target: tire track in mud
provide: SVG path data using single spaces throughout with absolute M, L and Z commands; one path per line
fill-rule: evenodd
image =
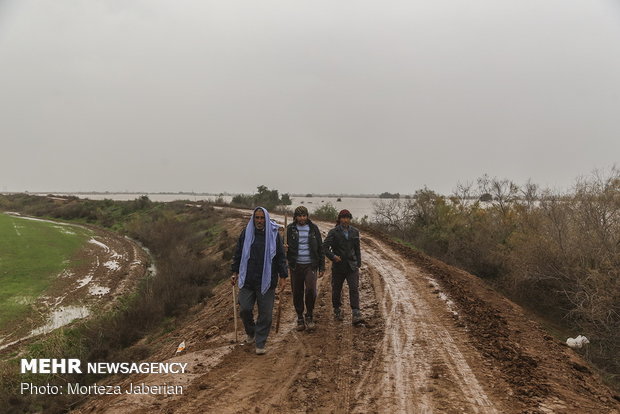
M 343 351 L 341 358 L 338 359 L 336 368 L 337 388 L 341 396 L 341 397 L 337 402 L 337 412 L 348 412 L 350 405 L 350 397 L 351 393 L 350 380 L 350 376 L 352 364 L 351 356 L 352 344 L 352 336 L 351 327 L 347 326 L 336 336 L 340 341 L 340 346 Z
M 413 412 L 412 393 L 424 388 L 431 366 L 424 360 L 417 356 L 413 336 L 408 335 L 408 330 L 404 328 L 402 319 L 407 315 L 418 317 L 410 303 L 407 307 L 401 301 L 399 288 L 385 281 L 384 274 L 392 270 L 382 266 L 370 252 L 364 251 L 366 261 L 369 265 L 371 271 L 376 272 L 379 277 L 384 277 L 383 290 L 383 299 L 380 305 L 382 314 L 385 319 L 385 330 L 384 336 L 379 345 L 380 351 L 378 358 L 380 358 L 378 365 L 382 368 L 384 374 L 378 378 L 373 378 L 372 382 L 363 385 L 370 387 L 375 386 L 374 382 L 378 381 L 381 385 L 377 387 L 380 391 L 377 396 L 380 406 L 391 407 L 394 411 L 407 412 Z M 428 412 L 430 406 L 427 395 L 422 394 L 416 399 L 415 412 Z
M 333 307 L 331 303 L 331 265 L 327 259 L 326 275 L 322 280 L 322 288 L 317 303 L 321 301 L 324 314 L 327 320 L 327 334 L 335 338 L 335 345 L 328 353 L 328 358 L 321 371 L 325 377 L 329 378 L 329 360 L 335 367 L 334 373 L 336 386 L 335 393 L 331 401 L 324 401 L 322 406 L 315 407 L 319 411 L 340 413 L 361 412 L 373 412 L 368 405 L 360 403 L 362 397 L 358 385 L 363 372 L 370 372 L 369 368 L 374 359 L 368 357 L 369 348 L 375 348 L 376 343 L 363 326 L 355 327 L 351 324 L 352 311 L 350 307 L 348 285 L 345 281 L 343 285 L 341 298 L 342 302 L 343 321 L 336 320 L 333 314 Z M 366 319 L 378 325 L 383 326 L 376 311 L 370 308 L 372 303 L 377 304 L 373 284 L 366 281 L 367 275 L 364 265 L 360 272 L 359 284 L 360 304 Z M 321 231 L 324 239 L 331 227 L 322 223 L 316 223 Z M 325 288 L 330 285 L 329 291 Z M 325 340 L 330 341 L 327 336 Z
M 471 413 L 498 413 L 497 409 L 486 394 L 448 329 L 445 318 L 438 317 L 437 313 L 449 315 L 446 305 L 428 293 L 429 282 L 419 269 L 406 262 L 397 254 L 383 247 L 372 239 L 364 236 L 362 251 L 364 260 L 373 272 L 377 273 L 383 281 L 383 296 L 381 308 L 385 321 L 385 335 L 380 345 L 382 362 L 385 374 L 381 378 L 380 406 L 391 407 L 384 412 L 410 412 L 429 413 L 435 410 L 446 410 L 460 407 Z

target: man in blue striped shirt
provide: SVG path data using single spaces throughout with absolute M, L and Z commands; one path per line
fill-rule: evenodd
M 317 270 L 320 278 L 324 275 L 325 263 L 321 234 L 317 226 L 309 220 L 307 207 L 301 206 L 295 209 L 293 222 L 287 228 L 287 239 L 288 243 L 287 256 L 289 266 L 291 270 L 291 279 L 293 294 L 293 300 L 297 315 L 297 330 L 313 330 L 315 326 L 313 311 L 317 294 Z M 304 319 L 304 304 L 306 313 Z

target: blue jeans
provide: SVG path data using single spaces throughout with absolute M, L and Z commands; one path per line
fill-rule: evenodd
M 264 295 L 260 292 L 260 288 L 255 289 L 244 287 L 239 290 L 238 301 L 240 305 L 240 315 L 243 322 L 246 334 L 251 336 L 255 336 L 256 344 L 256 348 L 263 348 L 265 344 L 271 328 L 273 310 L 275 295 L 275 289 L 269 289 Z M 255 302 L 258 304 L 258 316 L 256 322 L 254 321 L 253 310 Z

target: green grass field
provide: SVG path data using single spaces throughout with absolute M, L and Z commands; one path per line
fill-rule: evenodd
M 73 226 L 69 226 L 46 222 L 29 220 L 0 213 L 0 329 L 5 328 L 8 322 L 14 321 L 27 313 L 31 305 L 50 285 L 54 279 L 61 271 L 70 266 L 70 259 L 89 238 L 91 234 L 89 230 Z

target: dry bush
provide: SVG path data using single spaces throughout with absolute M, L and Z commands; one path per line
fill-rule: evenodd
M 565 194 L 543 190 L 529 181 L 522 188 L 510 181 L 485 176 L 477 181 L 477 188 L 470 184 L 460 185 L 449 199 L 427 189 L 419 190 L 411 200 L 394 200 L 377 204 L 375 226 L 414 245 L 430 254 L 484 278 L 516 300 L 563 327 L 566 331 L 584 334 L 593 340 L 586 356 L 614 376 L 620 375 L 620 195 L 620 171 L 615 167 L 605 174 L 598 172 L 578 180 L 571 192 Z M 486 194 L 488 202 L 478 201 Z

